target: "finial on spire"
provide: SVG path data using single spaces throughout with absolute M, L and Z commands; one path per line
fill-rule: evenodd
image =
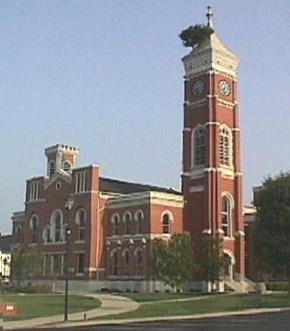
M 207 15 L 206 13 L 207 21 L 207 25 L 212 28 L 213 28 L 213 12 L 211 6 L 208 6 L 207 9 Z

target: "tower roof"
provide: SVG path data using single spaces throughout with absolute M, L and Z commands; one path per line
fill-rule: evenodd
M 214 31 L 209 37 L 202 41 L 195 47 L 192 50 L 189 54 L 182 58 L 184 65 L 187 79 L 193 76 L 202 72 L 206 72 L 210 70 L 214 70 L 230 76 L 236 78 L 239 61 L 238 57 L 232 52 L 226 48 Z M 208 7 L 207 18 L 208 22 L 207 23 L 208 26 L 213 27 L 212 19 L 213 15 L 211 8 L 212 7 Z

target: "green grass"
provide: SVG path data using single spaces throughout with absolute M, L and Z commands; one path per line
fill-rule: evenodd
M 145 302 L 162 301 L 179 299 L 183 299 L 193 297 L 195 297 L 202 294 L 184 293 L 128 293 L 124 294 L 121 294 L 121 296 L 125 296 L 129 298 L 138 302 Z
M 253 308 L 259 308 L 290 307 L 290 299 L 285 292 L 277 294 L 273 293 L 274 294 L 266 294 L 260 297 L 253 295 L 213 295 L 209 297 L 202 298 L 198 298 L 198 300 L 180 301 L 173 300 L 172 302 L 154 302 L 151 304 L 141 303 L 138 310 L 114 316 L 114 318 L 120 319 L 152 317 L 160 317 L 184 315 L 191 315 L 205 313 L 237 311 Z M 107 318 L 113 318 L 112 317 L 105 317 Z
M 5 320 L 17 320 L 33 318 L 37 317 L 46 316 L 58 315 L 63 314 L 64 310 L 64 295 L 59 295 L 28 294 L 26 295 L 6 295 L 1 297 L 1 301 L 5 303 L 12 303 L 16 305 L 17 309 L 17 317 L 5 317 Z M 99 300 L 90 297 L 76 296 L 69 296 L 69 313 L 80 312 L 96 308 L 100 306 L 101 304 Z

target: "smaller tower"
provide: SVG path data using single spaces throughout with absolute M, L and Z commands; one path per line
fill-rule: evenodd
M 79 154 L 79 148 L 66 145 L 58 144 L 53 146 L 52 146 L 45 149 L 45 154 L 47 158 L 47 176 L 51 177 L 58 173 L 66 172 L 67 173 L 71 173 L 72 169 L 76 167 L 77 158 Z

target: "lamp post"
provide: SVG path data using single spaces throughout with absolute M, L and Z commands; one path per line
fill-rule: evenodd
M 68 283 L 69 279 L 68 266 L 69 245 L 69 237 L 71 233 L 71 231 L 69 227 L 69 218 L 70 210 L 72 209 L 74 202 L 72 195 L 69 195 L 66 200 L 65 203 L 65 208 L 67 211 L 67 223 L 65 229 L 65 245 L 66 243 L 65 250 L 65 293 L 64 312 L 64 321 L 68 321 Z

